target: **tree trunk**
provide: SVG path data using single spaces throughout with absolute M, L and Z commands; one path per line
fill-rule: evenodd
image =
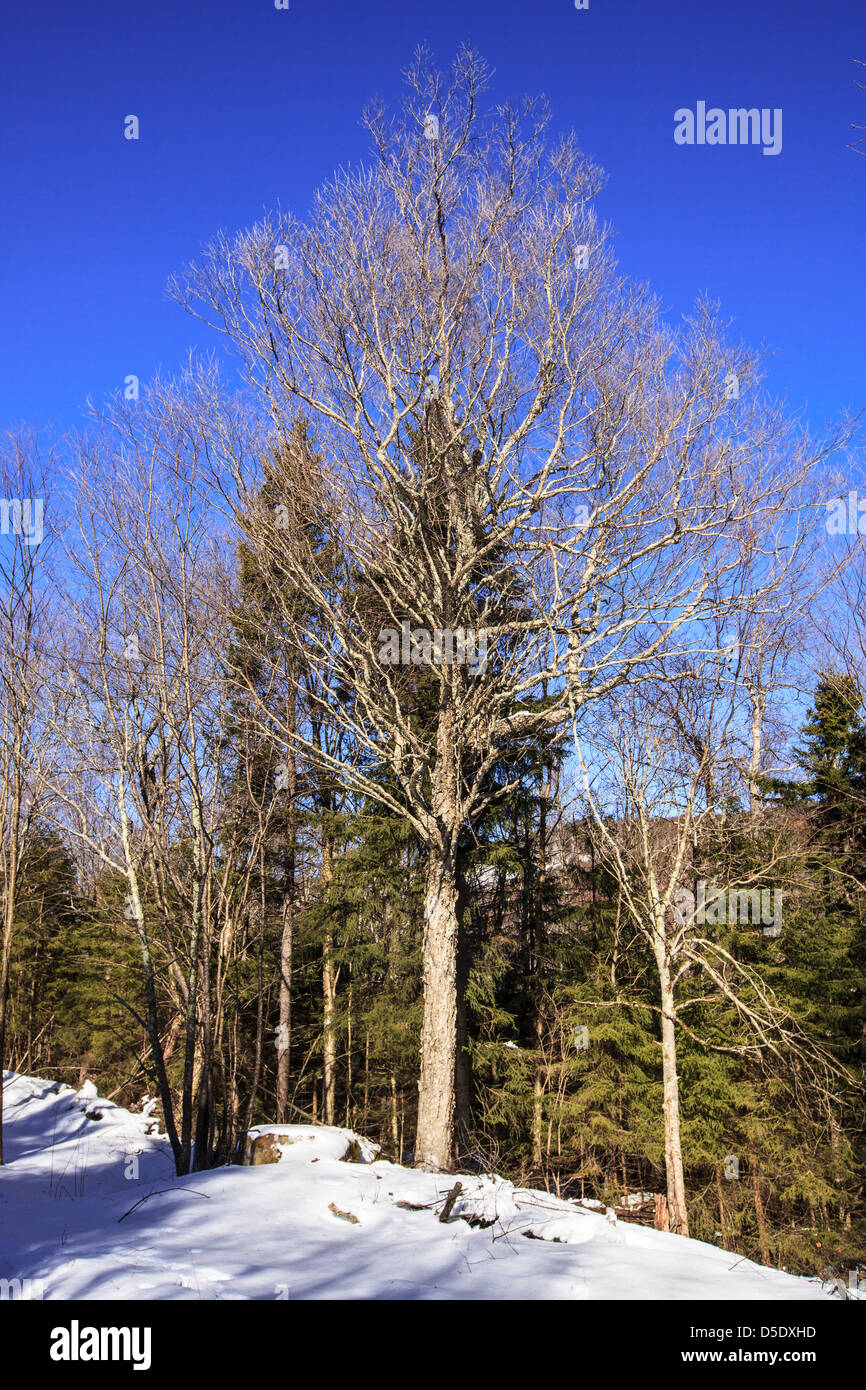
M 259 932 L 257 954 L 257 988 L 255 1050 L 253 1070 L 245 1112 L 244 1131 L 244 1143 L 241 1148 L 241 1154 L 245 1153 L 246 1140 L 249 1130 L 252 1126 L 256 1100 L 262 1072 L 264 1027 L 264 949 L 265 927 L 265 898 L 263 852 L 262 850 L 260 868 L 260 898 L 258 916 Z
M 203 1073 L 203 1057 L 197 1055 L 199 988 L 200 947 L 201 943 L 201 889 L 200 878 L 196 877 L 193 888 L 190 941 L 190 958 L 185 1033 L 185 1044 L 181 1114 L 181 1156 L 182 1172 L 186 1175 L 190 1170 L 193 1135 L 193 1116 L 195 1097 L 200 1094 L 205 1080 Z M 196 1065 L 197 1059 L 199 1063 L 198 1076 Z
M 468 893 L 461 861 L 458 857 L 457 870 L 457 911 L 458 927 L 457 950 L 455 1095 L 455 1147 L 456 1155 L 468 1154 L 471 1144 L 472 1069 L 468 1043 L 468 1021 L 466 1007 L 466 989 L 468 981 L 469 959 L 469 948 L 467 938 Z
M 543 1161 L 543 1119 L 544 1073 L 540 1060 L 535 1066 L 532 1119 L 532 1167 L 537 1172 L 541 1170 Z M 541 1020 L 537 1015 L 535 1022 L 536 1048 L 541 1051 L 543 1044 L 543 1028 Z
M 346 1091 L 345 1124 L 347 1128 L 352 1128 L 352 995 L 351 972 L 348 991 L 346 1041 Z
M 750 1142 L 748 1147 L 749 1161 L 756 1218 L 762 1264 L 769 1266 L 771 1262 L 770 1257 L 770 1250 L 768 1238 L 756 1156 L 754 1145 Z
M 215 1090 L 214 1081 L 215 1047 L 210 1004 L 209 949 L 201 950 L 200 987 L 199 991 L 201 1012 L 201 1066 L 200 1083 L 193 1097 L 195 1112 L 195 1122 L 192 1161 L 194 1171 L 200 1171 L 210 1166 L 212 1160 L 211 1143 L 213 1135 Z
M 332 1126 L 336 1123 L 336 974 L 334 962 L 334 935 L 329 926 L 324 936 L 322 968 L 323 1002 L 323 1081 L 322 1104 L 324 1124 Z M 323 829 L 322 856 L 322 899 L 327 911 L 327 891 L 333 877 L 333 851 L 329 818 Z
M 722 1247 L 727 1250 L 728 1248 L 726 1226 L 726 1216 L 724 1202 L 724 1192 L 721 1165 L 716 1165 L 716 1179 L 717 1195 L 719 1207 L 720 1229 L 722 1243 Z
M 364 1081 L 363 1118 L 362 1132 L 366 1134 L 368 1118 L 369 1088 L 369 1059 L 370 1045 L 369 1032 L 367 1031 L 365 1037 L 365 1058 Z
M 417 1166 L 436 1171 L 449 1171 L 453 1165 L 457 1034 L 457 953 L 458 931 L 456 869 L 452 849 L 435 843 L 431 845 L 427 871 L 424 913 L 423 966 L 424 994 L 418 1120 L 415 1161 Z
M 334 963 L 334 935 L 329 929 L 325 935 L 323 950 L 323 987 L 324 1009 L 323 1068 L 323 1115 L 325 1124 L 332 1126 L 336 1123 L 336 977 Z
M 151 1053 L 159 1094 L 162 1101 L 165 1128 L 170 1142 L 178 1176 L 186 1174 L 188 1167 L 184 1167 L 183 1152 L 180 1138 L 177 1132 L 173 1103 L 158 1026 L 157 1002 L 153 962 L 139 892 L 137 873 L 130 867 L 128 876 L 130 906 L 138 937 L 142 957 L 147 1008 L 147 1029 Z M 124 836 L 126 839 L 126 823 L 124 817 Z
M 6 849 L 2 942 L 0 946 L 0 1166 L 3 1162 L 3 1072 L 5 1061 L 9 979 L 13 931 L 18 892 L 18 872 L 20 849 L 21 792 L 20 783 L 16 777 L 13 789 L 11 814 L 8 829 L 8 845 Z
M 546 931 L 544 895 L 548 853 L 547 812 L 551 797 L 552 777 L 548 768 L 539 790 L 538 852 L 538 876 L 532 897 L 529 963 L 530 983 L 532 994 L 532 1025 L 537 1053 L 534 1078 L 532 1116 L 532 1166 L 537 1170 L 541 1170 L 543 1153 L 543 1108 L 547 1077 L 544 1061 L 544 1024 L 541 1001 L 541 970 Z M 558 776 L 555 790 L 558 795 Z M 546 683 L 543 691 L 546 697 L 547 689 Z M 531 870 L 531 856 L 527 868 Z
M 660 942 L 656 951 L 660 982 L 662 1017 L 662 1047 L 663 1067 L 665 1152 L 669 1230 L 685 1236 L 689 1235 L 682 1154 L 676 1045 L 674 1000 L 668 964 L 665 958 L 663 946 Z
M 282 925 L 280 952 L 279 1006 L 277 1044 L 277 1055 L 276 1120 L 278 1124 L 287 1122 L 290 1114 L 290 1060 L 293 944 L 294 932 L 294 920 L 293 881 L 291 880 L 283 902 Z M 294 876 L 294 864 L 292 863 L 292 880 Z
M 402 1158 L 399 1135 L 396 1078 L 392 1073 L 390 1079 L 391 1111 L 390 1110 L 391 1139 L 394 1155 L 394 1161 L 399 1164 Z
M 749 770 L 749 803 L 750 815 L 754 816 L 761 807 L 761 794 L 757 779 L 761 770 L 763 725 L 766 697 L 758 685 L 747 683 L 752 702 L 751 729 L 751 750 Z
M 290 1083 L 292 964 L 295 914 L 296 877 L 296 860 L 294 815 L 297 790 L 297 761 L 292 746 L 286 752 L 287 776 L 287 793 L 289 804 L 285 866 L 285 883 L 282 910 L 282 927 L 280 951 L 277 1051 L 276 1115 L 277 1123 L 287 1123 L 290 1112 Z M 293 698 L 289 714 L 290 730 L 294 732 L 296 721 L 296 710 Z

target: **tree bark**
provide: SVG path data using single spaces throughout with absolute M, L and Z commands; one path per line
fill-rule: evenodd
M 20 789 L 17 785 L 14 790 L 5 881 L 2 941 L 0 945 L 0 1165 L 4 1164 L 3 1149 L 3 1069 L 5 1065 L 5 1050 L 10 963 L 14 922 L 18 894 L 17 877 L 19 854 Z
M 547 813 L 551 798 L 552 780 L 551 771 L 547 769 L 539 793 L 538 844 L 538 876 L 533 891 L 529 967 L 532 995 L 532 1023 L 537 1054 L 534 1077 L 532 1119 L 532 1166 L 537 1170 L 541 1170 L 543 1155 L 543 1108 L 547 1077 L 544 1061 L 544 1022 L 541 1003 L 541 964 L 545 939 L 544 885 L 546 880 L 548 850 Z M 546 697 L 547 687 L 545 682 L 544 693 Z
M 336 1122 L 336 978 L 334 963 L 334 935 L 329 929 L 324 937 L 322 970 L 324 1007 L 323 1066 L 323 1116 L 325 1125 L 333 1126 Z
M 264 850 L 260 850 L 260 900 L 258 906 L 257 988 L 255 1051 L 253 1072 L 246 1106 L 244 1128 L 244 1143 L 240 1153 L 245 1153 L 246 1138 L 252 1125 L 256 1099 L 261 1077 L 263 1054 L 264 1022 L 264 948 L 266 915 Z M 285 1122 L 286 1118 L 278 1116 L 278 1122 Z
M 724 1201 L 724 1192 L 721 1165 L 716 1165 L 716 1183 L 719 1208 L 720 1226 L 720 1230 L 723 1248 L 728 1249 L 726 1226 L 726 1215 Z
M 285 884 L 282 911 L 282 927 L 280 951 L 277 1052 L 276 1123 L 285 1123 L 289 1120 L 290 1107 L 291 1006 L 292 998 L 292 964 L 294 933 L 296 883 L 295 885 L 296 861 L 294 811 L 297 789 L 297 762 L 294 748 L 290 745 L 286 752 L 287 772 L 287 791 L 289 810 L 285 864 Z M 293 698 L 288 717 L 290 730 L 294 732 L 296 725 L 296 712 Z
M 752 704 L 751 723 L 751 749 L 749 769 L 749 805 L 750 815 L 754 816 L 761 807 L 761 793 L 757 779 L 761 770 L 763 725 L 766 701 L 766 697 L 759 684 L 746 681 Z
M 668 1230 L 685 1236 L 689 1234 L 681 1143 L 681 1132 L 679 1102 L 679 1088 L 676 1047 L 674 999 L 669 967 L 660 944 L 656 952 L 659 973 L 662 1015 L 663 1101 L 668 1212 L 669 1216 Z
M 536 1063 L 533 1092 L 532 1127 L 532 1167 L 536 1172 L 541 1170 L 543 1162 L 543 1111 L 544 1089 L 544 1072 L 540 1061 Z M 536 1047 L 540 1053 L 543 1047 L 543 1027 L 541 1019 L 538 1015 L 534 1024 Z
M 763 1201 L 760 1188 L 760 1182 L 754 1145 L 750 1142 L 748 1151 L 757 1226 L 758 1230 L 759 1244 L 762 1263 L 767 1266 L 771 1264 L 769 1243 L 767 1233 Z
M 323 1002 L 323 1083 L 322 1104 L 324 1124 L 332 1126 L 336 1123 L 336 974 L 334 962 L 334 935 L 329 926 L 324 936 L 322 968 Z M 333 877 L 333 850 L 329 818 L 323 828 L 322 857 L 322 899 L 326 901 L 328 889 Z
M 280 954 L 279 1010 L 278 1018 L 277 1052 L 276 1123 L 288 1122 L 290 1111 L 290 1086 L 292 971 L 294 931 L 294 862 L 291 869 L 292 879 L 287 888 L 283 903 Z
M 469 944 L 467 940 L 467 917 L 469 910 L 469 898 L 462 861 L 458 855 L 457 870 L 457 909 L 458 927 L 457 950 L 455 1096 L 455 1156 L 467 1154 L 471 1144 L 472 1072 L 468 1041 L 468 1022 L 466 1000 L 469 966 Z
M 140 899 L 137 875 L 131 866 L 128 872 L 131 906 L 142 957 L 147 1008 L 147 1030 L 159 1094 L 162 1101 L 164 1122 L 172 1151 L 178 1176 L 184 1175 L 188 1170 L 188 1164 L 184 1167 L 184 1156 L 180 1138 L 177 1132 L 172 1095 L 166 1071 L 158 1024 L 157 1003 L 153 961 L 144 920 L 143 908 Z M 126 829 L 124 817 L 124 834 Z
M 391 1073 L 390 1080 L 390 1095 L 391 1099 L 390 1114 L 391 1136 L 395 1162 L 400 1163 L 402 1156 L 400 1146 L 398 1118 L 396 1077 Z
M 436 1171 L 449 1171 L 453 1165 L 457 1034 L 457 953 L 458 931 L 456 868 L 452 848 L 435 843 L 431 847 L 427 871 L 424 913 L 423 972 L 424 996 L 416 1153 L 416 1166 Z

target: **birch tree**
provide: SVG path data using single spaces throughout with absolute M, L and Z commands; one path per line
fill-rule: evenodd
M 708 867 L 721 861 L 720 838 L 738 800 L 748 803 L 751 769 L 742 765 L 736 728 L 741 717 L 748 730 L 752 719 L 740 657 L 711 630 L 694 636 L 696 646 L 687 665 L 683 658 L 617 696 L 617 703 L 588 732 L 574 726 L 578 755 L 584 771 L 586 798 L 598 854 L 613 876 L 625 916 L 648 947 L 655 967 L 663 1089 L 663 1118 L 669 1230 L 689 1235 L 681 1130 L 678 1037 L 685 1033 L 706 1048 L 759 1063 L 772 1056 L 799 1070 L 805 1086 L 826 1097 L 845 1072 L 776 997 L 759 970 L 741 960 L 727 938 L 737 926 L 772 938 L 782 931 L 781 865 L 790 860 L 792 832 L 783 815 L 762 826 L 761 866 L 720 885 L 702 878 Z M 694 1014 L 705 1007 L 732 1015 L 723 1043 L 709 1028 L 704 1036 L 695 1030 Z

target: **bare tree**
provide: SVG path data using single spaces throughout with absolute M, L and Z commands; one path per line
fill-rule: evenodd
M 173 287 L 181 303 L 223 331 L 243 358 L 274 442 L 285 507 L 325 511 L 343 582 L 339 598 L 308 531 L 281 527 L 277 508 L 254 508 L 262 463 L 214 413 L 214 469 L 232 480 L 236 506 L 275 577 L 273 601 L 284 606 L 286 632 L 316 673 L 313 717 L 342 732 L 323 753 L 307 724 L 294 729 L 262 707 L 263 726 L 351 788 L 409 818 L 428 854 L 423 959 L 424 997 L 416 1162 L 447 1170 L 453 1154 L 457 1020 L 458 843 L 497 794 L 490 773 L 510 752 L 628 682 L 691 621 L 715 608 L 721 577 L 738 562 L 736 526 L 788 491 L 776 445 L 783 423 L 749 406 L 756 366 L 747 352 L 730 349 L 707 305 L 676 334 L 663 325 L 655 301 L 620 278 L 591 206 L 603 178 L 569 138 L 551 142 L 544 102 L 481 110 L 488 74 L 476 55 L 463 50 L 446 81 L 421 53 L 409 72 L 405 110 L 393 121 L 377 106 L 365 113 L 374 159 L 360 174 L 341 174 L 319 192 L 307 221 L 281 214 L 232 239 L 222 235 Z M 319 454 L 288 447 L 297 414 L 309 419 Z M 305 592 L 313 617 L 299 618 L 284 595 Z M 419 666 L 436 694 L 420 716 Z
M 3 1161 L 3 1083 L 10 964 L 16 915 L 24 886 L 21 875 L 37 816 L 44 812 L 51 771 L 53 742 L 47 732 L 50 712 L 46 684 L 45 638 L 50 615 L 46 569 L 46 471 L 34 437 L 23 433 L 5 436 L 0 449 L 0 899 L 2 918 L 0 933 L 0 1165 Z
M 178 1172 L 188 1172 L 194 1145 L 196 1167 L 206 1166 L 214 1152 L 231 1153 L 240 1111 L 236 1096 L 227 1117 L 224 1097 L 232 1089 L 223 1075 L 228 975 L 258 890 L 261 846 L 268 832 L 269 808 L 252 780 L 249 743 L 230 729 L 226 668 L 234 599 L 214 520 L 198 488 L 196 419 L 177 389 L 156 385 L 140 402 L 112 406 L 78 442 L 74 525 L 68 547 L 70 623 L 64 637 L 66 683 L 75 693 L 65 737 L 78 754 L 61 787 L 67 831 L 127 882 L 126 918 L 135 928 L 142 954 L 150 1047 Z M 161 988 L 167 992 L 185 1040 L 178 1123 L 165 1065 L 159 1016 Z M 233 815 L 233 797 L 258 811 L 253 817 Z
M 866 137 L 861 136 L 847 147 L 850 149 L 861 154 L 866 154 L 866 149 L 863 148 Z M 866 127 L 860 124 L 852 122 L 852 131 L 863 131 Z M 862 83 L 857 83 L 858 90 L 862 92 L 866 89 Z M 853 60 L 861 66 L 866 66 L 861 58 Z
M 691 659 L 659 664 L 658 676 L 620 694 L 606 719 L 583 731 L 574 723 L 577 749 L 584 771 L 586 797 L 599 857 L 612 873 L 625 914 L 649 948 L 656 972 L 663 1080 L 663 1110 L 669 1230 L 689 1234 L 681 1134 L 677 1036 L 683 1031 L 707 1048 L 757 1061 L 769 1055 L 793 1061 L 813 1089 L 823 1094 L 844 1071 L 780 1004 L 758 970 L 740 960 L 723 939 L 734 923 L 771 937 L 781 932 L 782 894 L 778 882 L 779 866 L 792 858 L 792 829 L 783 817 L 764 827 L 761 867 L 720 885 L 700 879 L 710 844 L 718 854 L 733 800 L 748 797 L 752 767 L 743 768 L 738 752 L 737 724 L 744 712 L 747 728 L 752 720 L 741 659 L 711 627 L 696 639 Z M 732 1009 L 734 1025 L 725 1043 L 696 1035 L 689 1013 L 707 1003 Z

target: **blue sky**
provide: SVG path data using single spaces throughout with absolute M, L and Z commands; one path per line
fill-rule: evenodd
M 651 284 L 675 319 L 702 293 L 718 298 L 737 338 L 772 349 L 768 385 L 819 428 L 826 419 L 866 403 L 866 157 L 846 149 L 855 120 L 866 126 L 866 67 L 865 0 L 590 0 L 589 10 L 575 11 L 573 0 L 291 1 L 287 12 L 264 0 L 151 0 L 138 4 L 13 0 L 4 14 L 0 91 L 0 307 L 0 428 L 27 422 L 64 430 L 81 422 L 83 402 L 121 388 L 124 377 L 180 367 L 190 347 L 209 349 L 214 341 L 163 294 L 167 279 L 219 229 L 243 228 L 278 202 L 302 215 L 313 190 L 337 165 L 360 162 L 368 147 L 357 118 L 371 95 L 398 102 L 402 72 L 416 44 L 425 41 L 442 67 L 466 39 L 495 67 L 493 98 L 546 92 L 558 127 L 571 127 L 610 179 L 598 210 L 613 226 L 621 269 Z M 783 147 L 778 157 L 764 156 L 759 146 L 683 147 L 673 143 L 674 111 L 701 101 L 710 106 L 783 108 Z M 132 112 L 141 120 L 138 142 L 123 139 L 123 119 Z

